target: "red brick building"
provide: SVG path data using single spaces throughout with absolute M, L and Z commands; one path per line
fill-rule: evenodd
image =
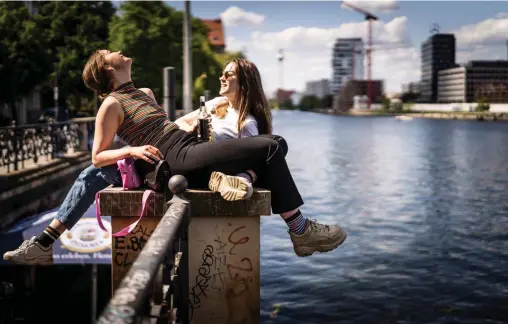
M 216 19 L 210 20 L 206 19 L 202 19 L 202 22 L 209 28 L 208 38 L 213 50 L 217 53 L 223 53 L 225 50 L 225 43 L 224 30 L 221 19 Z
M 275 97 L 279 102 L 283 102 L 291 99 L 291 97 L 295 91 L 293 90 L 291 90 L 277 89 Z

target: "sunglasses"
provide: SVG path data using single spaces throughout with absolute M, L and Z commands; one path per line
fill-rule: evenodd
M 227 72 L 222 71 L 219 76 L 221 79 L 224 75 L 226 79 L 228 79 L 233 76 L 237 74 L 236 73 L 232 71 L 225 71 Z

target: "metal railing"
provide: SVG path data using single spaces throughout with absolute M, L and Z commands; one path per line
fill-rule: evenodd
M 171 200 L 166 203 L 166 212 L 162 218 L 135 261 L 119 285 L 97 322 L 102 324 L 109 323 L 178 323 L 185 324 L 189 323 L 188 298 L 188 258 L 187 233 L 189 221 L 189 202 L 182 196 L 187 188 L 187 180 L 182 176 L 172 176 L 169 182 L 169 188 L 174 194 Z
M 90 118 L 79 118 L 64 122 L 8 126 L 0 128 L 0 168 L 6 168 L 8 173 L 12 170 L 17 171 L 23 169 L 32 161 L 38 164 L 40 157 L 45 157 L 48 161 L 57 157 L 63 154 L 80 151 L 89 151 L 89 129 L 91 129 L 96 118 L 92 117 Z

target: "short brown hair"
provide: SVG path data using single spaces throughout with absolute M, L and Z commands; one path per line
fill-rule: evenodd
M 105 99 L 113 89 L 113 83 L 109 75 L 106 68 L 108 65 L 105 60 L 104 55 L 98 50 L 91 55 L 86 64 L 83 70 L 82 77 L 84 82 L 86 86 L 96 92 L 101 100 Z

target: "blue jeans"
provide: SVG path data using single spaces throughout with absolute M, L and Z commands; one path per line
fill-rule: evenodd
M 84 214 L 92 204 L 94 201 L 96 193 L 102 190 L 111 184 L 117 186 L 122 184 L 121 177 L 116 164 L 112 164 L 101 168 L 97 168 L 92 165 L 83 170 L 71 188 L 57 213 L 56 219 L 60 221 L 67 229 L 71 229 Z

